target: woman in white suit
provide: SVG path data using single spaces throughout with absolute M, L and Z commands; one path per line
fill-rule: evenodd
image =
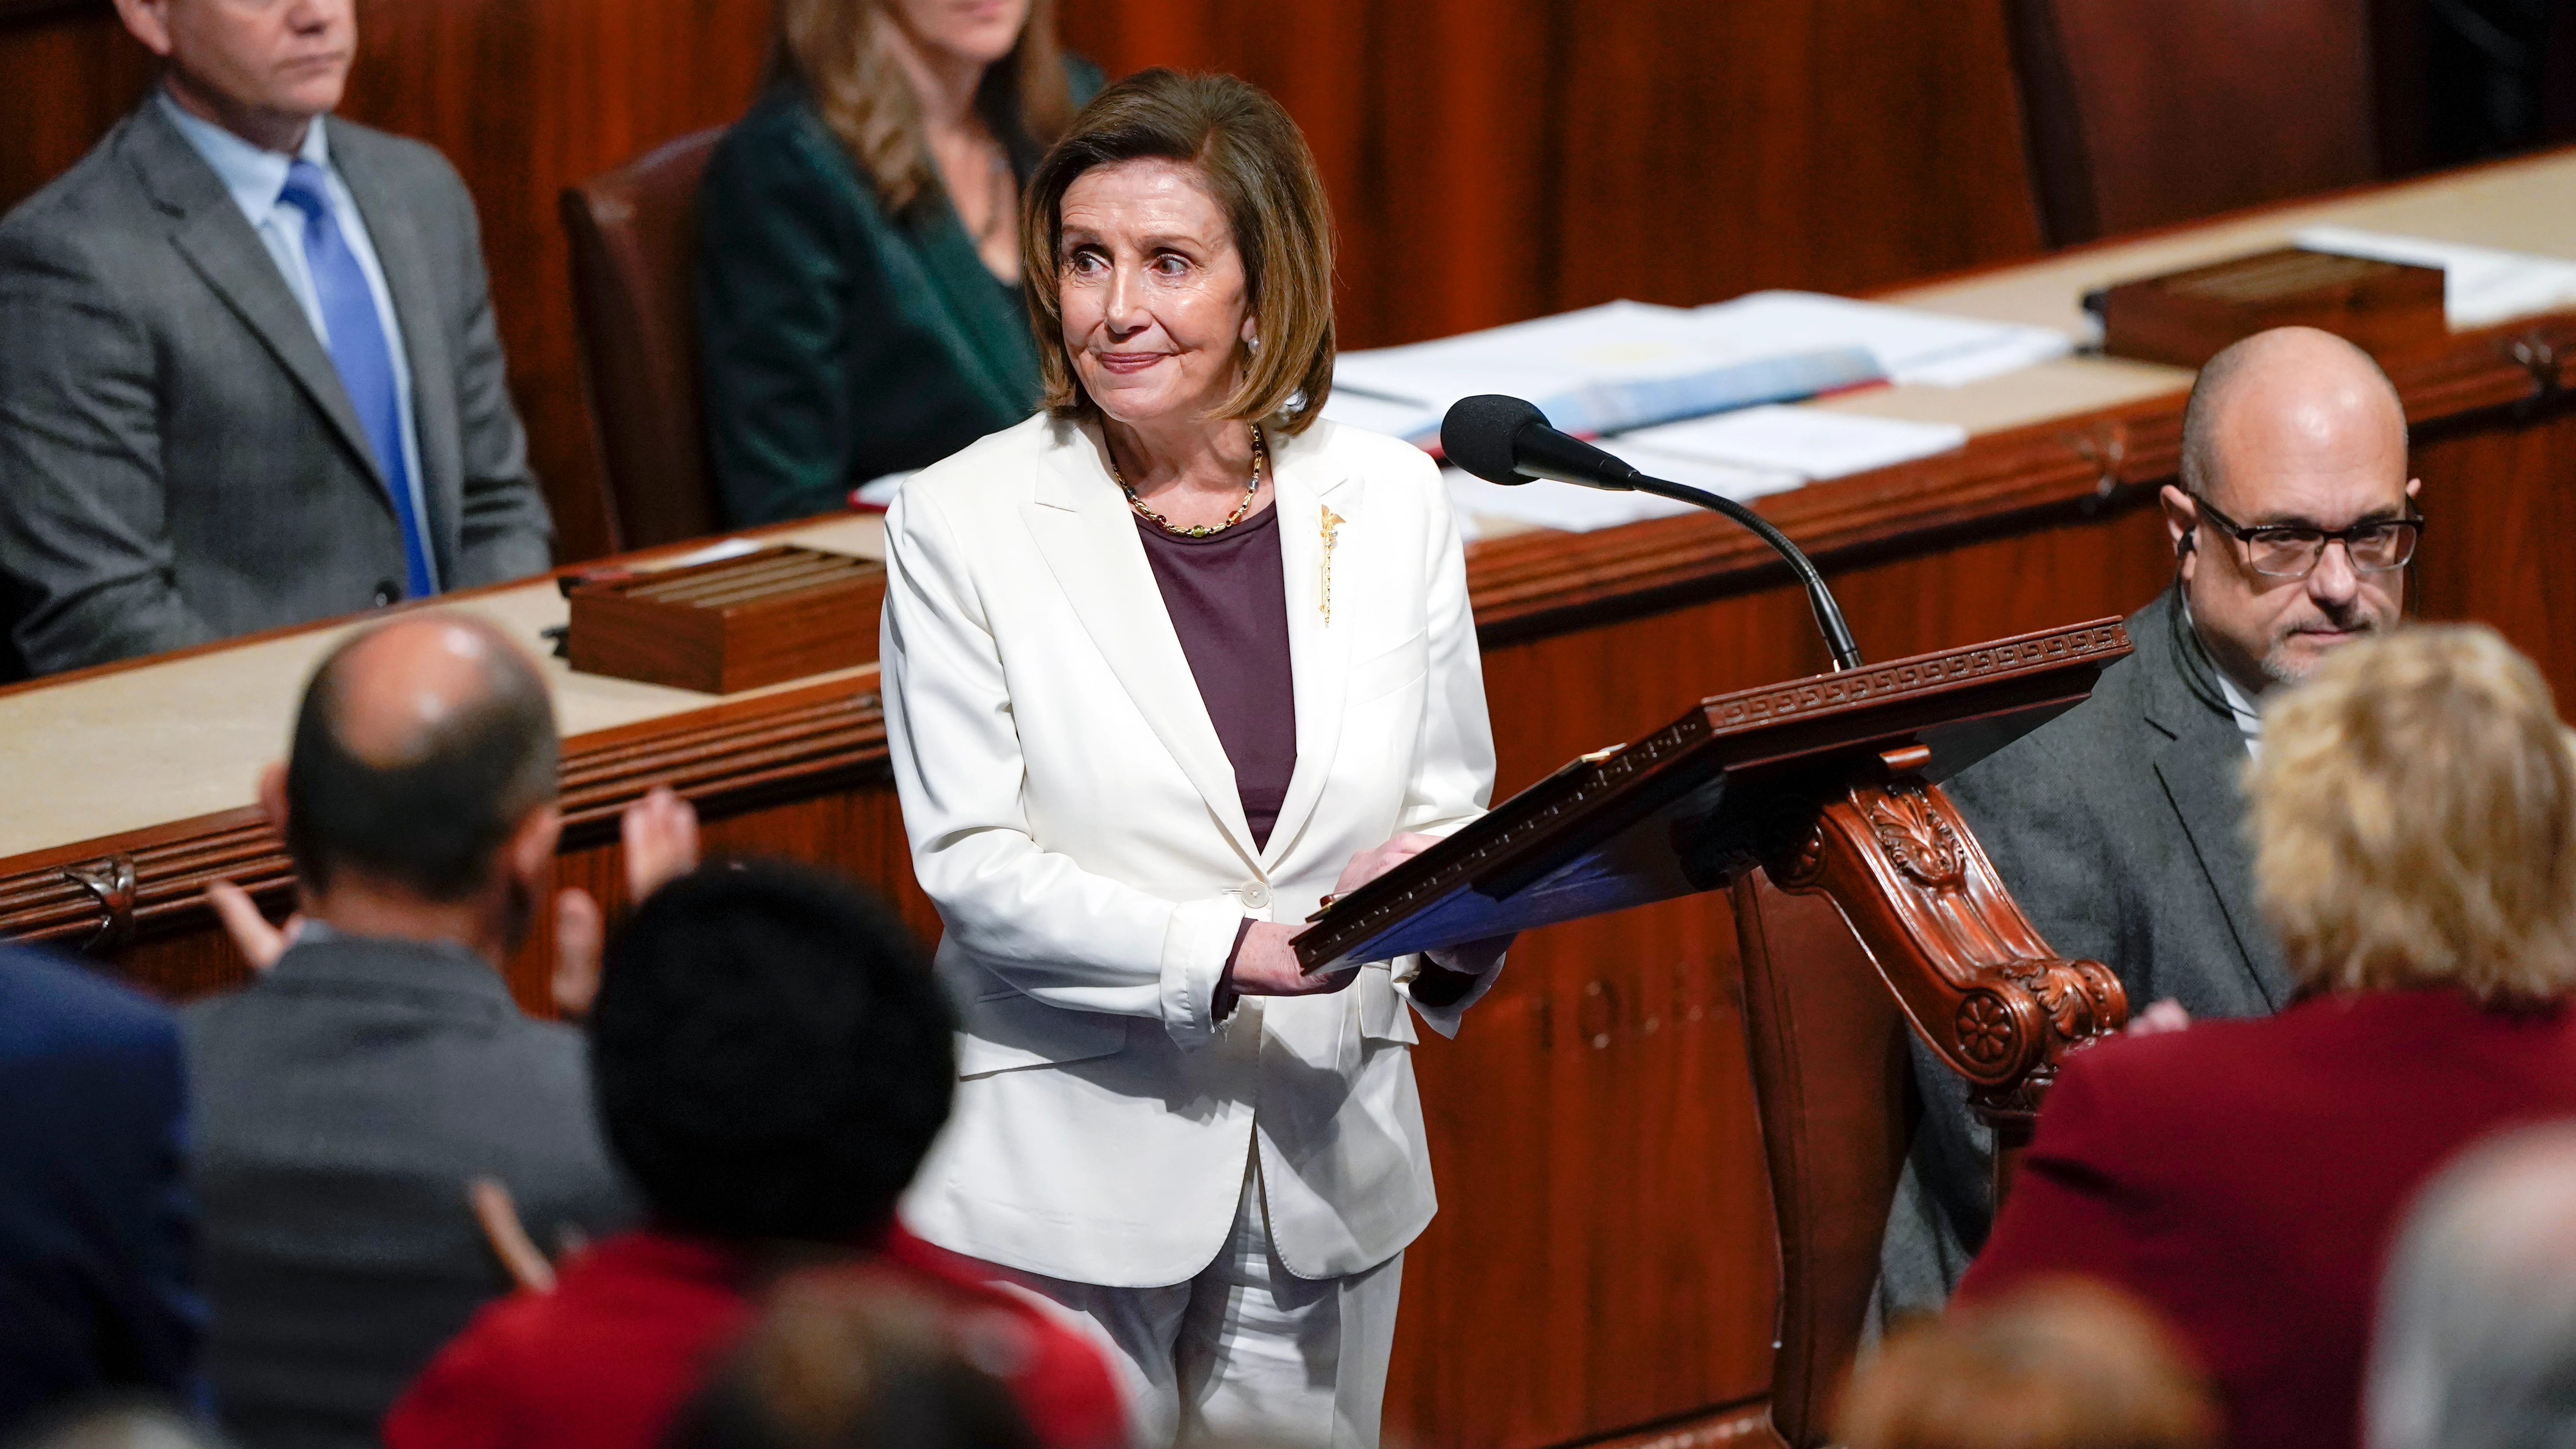
M 1303 138 L 1274 101 L 1240 80 L 1153 71 L 1109 88 L 1083 112 L 1033 176 L 1023 230 L 1024 271 L 1045 364 L 1049 410 L 914 476 L 891 512 L 882 658 L 890 745 L 917 874 L 947 926 L 937 959 L 964 1012 L 955 1116 L 904 1205 L 907 1223 L 930 1241 L 1003 1267 L 1099 1325 L 1126 1361 L 1145 1443 L 1210 1429 L 1276 1432 L 1306 1443 L 1375 1444 L 1403 1250 L 1435 1211 L 1410 1055 L 1417 1015 L 1445 1034 L 1495 977 L 1504 941 L 1308 979 L 1288 943 L 1326 892 L 1350 889 L 1481 813 L 1494 759 L 1458 535 L 1436 468 L 1413 447 L 1318 420 L 1332 371 L 1330 218 Z

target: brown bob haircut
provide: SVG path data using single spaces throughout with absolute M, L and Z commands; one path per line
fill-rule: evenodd
M 1330 391 L 1335 348 L 1332 296 L 1332 230 L 1329 208 L 1311 153 L 1293 119 L 1264 91 L 1236 77 L 1155 68 L 1105 88 L 1075 119 L 1033 173 L 1022 216 L 1023 273 L 1049 410 L 1062 419 L 1097 419 L 1098 411 L 1076 377 L 1064 347 L 1061 301 L 1061 202 L 1074 180 L 1095 167 L 1154 157 L 1192 165 L 1227 218 L 1244 269 L 1249 312 L 1258 319 L 1262 347 L 1247 354 L 1241 383 L 1211 417 L 1261 422 L 1291 435 L 1305 429 L 1319 413 Z

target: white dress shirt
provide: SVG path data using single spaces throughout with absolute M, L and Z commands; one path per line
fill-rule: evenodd
M 2244 694 L 2234 682 L 2221 673 L 2218 676 L 2220 686 L 2229 709 L 2245 741 L 2249 756 L 2258 757 L 2262 731 L 2262 721 L 2258 706 Z
M 306 214 L 281 198 L 294 160 L 312 161 L 324 174 L 336 222 L 366 280 L 391 354 L 404 466 L 414 516 L 428 526 L 410 372 L 401 324 L 364 218 L 352 194 L 330 160 L 324 118 L 315 117 L 296 156 L 268 150 L 188 111 L 163 90 L 156 99 L 182 134 L 217 175 L 269 253 L 327 353 L 331 346 L 326 323 L 304 248 Z M 440 587 L 434 549 L 429 560 L 433 593 Z

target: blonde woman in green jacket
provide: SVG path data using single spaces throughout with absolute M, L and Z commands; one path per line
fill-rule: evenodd
M 1059 51 L 1052 0 L 785 0 L 774 82 L 717 146 L 701 190 L 696 298 L 710 447 L 728 524 L 755 524 L 840 509 L 863 482 L 927 465 L 1034 412 L 1042 385 L 1019 290 L 1017 216 L 1024 179 L 1073 114 L 1102 84 L 1097 69 Z

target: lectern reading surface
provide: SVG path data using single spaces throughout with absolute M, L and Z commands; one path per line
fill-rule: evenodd
M 1580 757 L 1443 842 L 1332 904 L 1294 944 L 1309 972 L 1470 941 L 1725 886 L 1758 860 L 1795 849 L 1823 800 L 1848 786 L 1857 771 L 1887 781 L 1881 754 L 1914 746 L 1929 752 L 1903 775 L 1935 784 L 2083 700 L 2102 669 L 2130 652 L 2118 620 L 2102 621 L 1713 697 L 1643 740 Z

